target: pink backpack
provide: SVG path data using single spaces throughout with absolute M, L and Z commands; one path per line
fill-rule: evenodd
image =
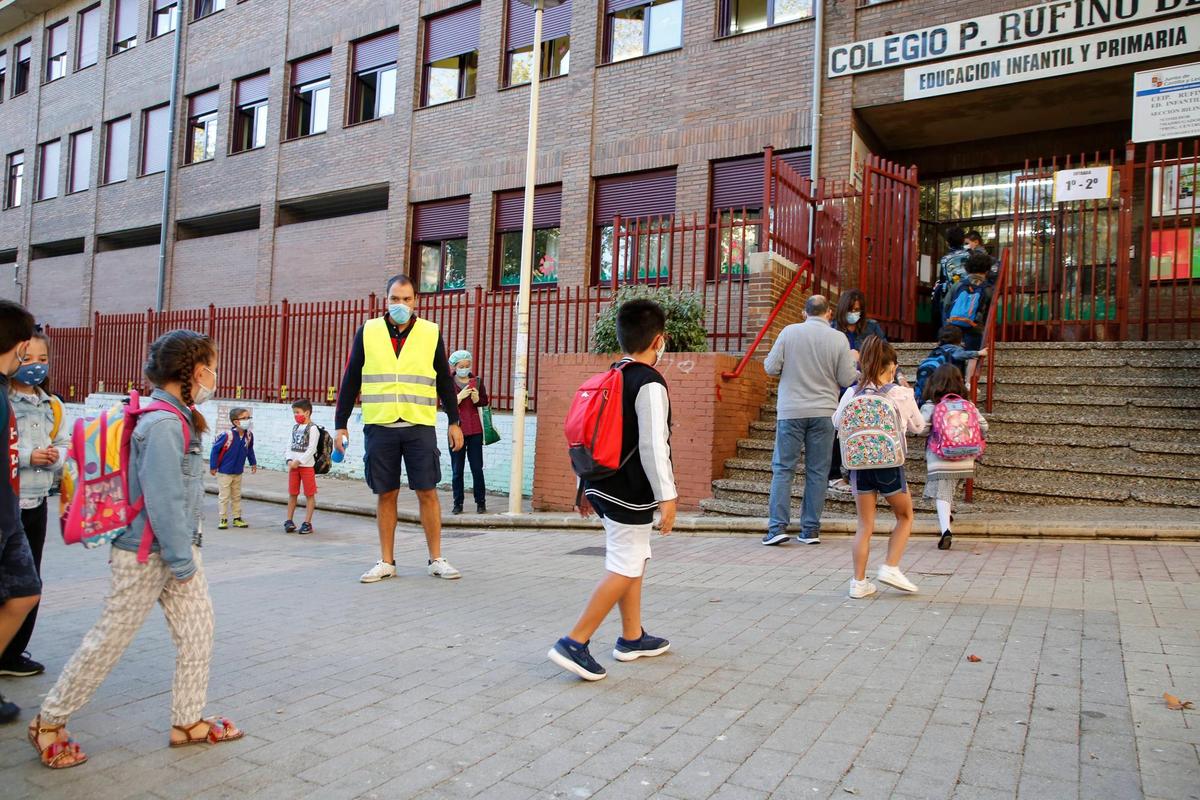
M 974 404 L 956 395 L 950 394 L 943 397 L 934 409 L 932 420 L 932 430 L 928 446 L 938 458 L 949 461 L 964 460 L 978 457 L 984 452 L 985 444 L 979 423 L 979 414 Z
M 61 493 L 67 504 L 62 513 L 62 533 L 65 544 L 81 543 L 88 549 L 110 543 L 124 532 L 144 509 L 144 496 L 132 503 L 129 495 L 130 441 L 139 417 L 151 411 L 167 411 L 178 417 L 182 425 L 185 453 L 190 445 L 190 425 L 178 408 L 164 401 L 154 401 L 142 406 L 138 392 L 133 391 L 127 400 L 93 418 L 76 420 L 73 429 L 70 451 L 71 460 L 65 465 Z M 154 537 L 148 518 L 138 552 L 139 562 L 146 563 Z

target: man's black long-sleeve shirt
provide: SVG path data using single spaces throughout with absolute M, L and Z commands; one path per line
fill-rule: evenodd
M 365 364 L 364 328 L 360 327 L 356 333 L 340 386 L 335 413 L 335 429 L 347 429 L 351 414 L 361 392 L 363 368 Z M 460 424 L 457 394 L 440 329 L 433 364 L 436 375 L 436 388 L 441 405 L 447 416 L 450 424 Z M 401 331 L 388 316 L 384 317 L 397 357 L 403 348 L 416 317 Z M 395 422 L 405 421 L 398 417 Z

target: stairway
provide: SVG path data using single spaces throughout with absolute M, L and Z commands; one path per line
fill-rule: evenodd
M 995 397 L 986 452 L 976 471 L 975 502 L 979 510 L 1020 505 L 1087 505 L 1200 508 L 1200 341 L 1178 342 L 1080 343 L 1003 343 L 998 346 Z M 701 502 L 706 514 L 761 517 L 767 515 L 775 418 L 775 394 L 772 390 L 747 438 L 740 440 L 736 457 L 726 461 L 725 477 L 713 483 L 713 498 Z M 924 437 L 910 437 L 907 475 L 917 510 L 932 510 L 932 502 L 921 497 L 925 480 Z M 933 345 L 925 343 L 895 344 L 903 371 L 910 377 Z M 801 464 L 792 491 L 793 519 L 798 518 L 804 479 Z M 829 493 L 826 509 L 854 513 L 851 499 Z

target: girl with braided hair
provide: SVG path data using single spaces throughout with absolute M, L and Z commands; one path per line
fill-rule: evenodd
M 153 342 L 143 373 L 155 386 L 151 399 L 172 405 L 180 414 L 165 410 L 148 411 L 139 418 L 130 443 L 129 499 L 145 498 L 144 508 L 125 532 L 113 541 L 111 589 L 100 617 L 64 669 L 29 728 L 29 737 L 45 766 L 58 769 L 82 765 L 88 758 L 64 730 L 70 716 L 85 705 L 125 651 L 156 602 L 161 605 L 178 652 L 172 694 L 170 747 L 239 740 L 244 734 L 225 718 L 203 719 L 213 639 L 213 611 L 200 553 L 203 485 L 206 463 L 201 451 L 201 436 L 209 427 L 196 407 L 213 397 L 217 384 L 217 349 L 211 338 L 189 330 L 173 330 Z M 147 522 L 152 526 L 154 542 L 147 563 L 139 563 L 138 550 Z

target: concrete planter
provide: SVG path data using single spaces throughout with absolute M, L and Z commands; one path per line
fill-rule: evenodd
M 766 393 L 767 380 L 760 361 L 752 361 L 739 379 L 723 382 L 721 373 L 735 369 L 738 357 L 721 353 L 667 353 L 659 366 L 670 391 L 673 425 L 671 436 L 672 453 L 681 510 L 698 510 L 700 501 L 712 495 L 712 481 L 721 477 L 725 460 L 735 455 L 738 439 L 745 436 L 751 421 L 756 419 Z M 539 366 L 538 403 L 538 427 L 533 488 L 533 508 L 538 511 L 564 511 L 572 509 L 576 487 L 563 432 L 565 417 L 577 387 L 592 375 L 604 370 L 619 357 L 612 355 L 573 354 L 567 355 L 544 355 Z

